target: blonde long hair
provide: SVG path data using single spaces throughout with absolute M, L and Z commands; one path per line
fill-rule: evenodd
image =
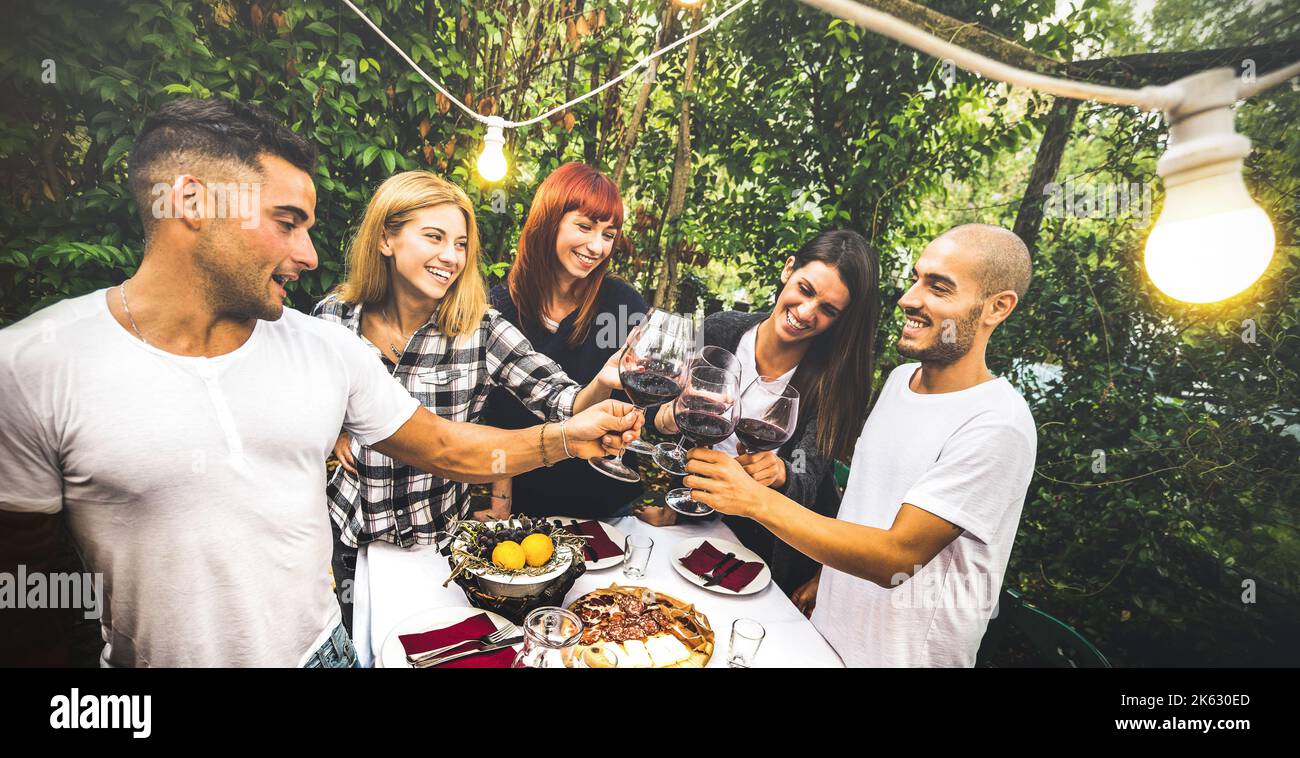
M 440 332 L 453 338 L 472 332 L 478 326 L 488 307 L 486 288 L 479 266 L 480 245 L 473 205 L 462 188 L 428 171 L 408 171 L 394 175 L 382 183 L 371 198 L 359 227 L 348 249 L 346 278 L 333 291 L 338 298 L 350 304 L 381 305 L 386 303 L 392 289 L 393 263 L 379 251 L 384 235 L 395 236 L 418 210 L 444 204 L 453 204 L 465 215 L 468 241 L 465 265 L 449 291 L 437 304 L 434 321 Z

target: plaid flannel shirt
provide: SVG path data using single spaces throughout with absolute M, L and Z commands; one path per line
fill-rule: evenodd
M 538 417 L 555 422 L 571 416 L 579 388 L 552 359 L 534 351 L 528 339 L 494 309 L 489 309 L 473 333 L 453 339 L 439 332 L 433 322 L 424 324 L 412 335 L 397 365 L 360 333 L 362 306 L 345 303 L 331 294 L 314 308 L 312 315 L 345 326 L 372 347 L 406 389 L 427 408 L 446 420 L 477 422 L 492 386 L 504 386 Z M 352 439 L 351 447 L 359 478 L 338 467 L 326 487 L 331 516 L 340 529 L 342 543 L 353 547 L 380 539 L 404 547 L 418 543 L 431 544 L 450 516 L 467 516 L 468 484 L 453 482 L 400 463 Z

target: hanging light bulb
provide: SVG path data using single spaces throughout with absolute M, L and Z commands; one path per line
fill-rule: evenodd
M 1208 303 L 1227 299 L 1247 289 L 1264 273 L 1272 259 L 1275 241 L 1273 228 L 1265 212 L 1254 203 L 1247 191 L 1239 169 L 1235 172 L 1212 176 L 1167 188 L 1165 206 L 1147 241 L 1144 261 L 1152 282 L 1170 297 L 1190 303 Z
M 483 148 L 477 160 L 477 169 L 481 177 L 490 183 L 494 183 L 501 180 L 507 173 L 508 165 L 504 152 L 504 121 L 501 117 L 491 116 L 488 120 L 487 128 L 483 140 Z
M 1235 132 L 1231 107 L 1237 93 L 1232 69 L 1220 69 L 1192 77 L 1182 84 L 1197 97 L 1170 111 L 1170 146 L 1158 162 L 1157 169 L 1166 186 L 1165 205 L 1148 238 L 1145 251 L 1145 265 L 1152 282 L 1171 298 L 1194 303 L 1209 303 L 1227 299 L 1249 288 L 1267 269 L 1273 255 L 1275 239 L 1270 219 L 1250 196 L 1242 178 L 1242 161 L 1249 153 L 1251 141 Z

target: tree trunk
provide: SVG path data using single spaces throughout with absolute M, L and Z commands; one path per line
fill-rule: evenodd
M 667 207 L 664 218 L 664 227 L 667 233 L 667 240 L 661 232 L 658 246 L 662 252 L 663 270 L 656 286 L 654 302 L 656 307 L 671 309 L 675 297 L 677 266 L 674 242 L 680 237 L 677 221 L 683 209 L 691 175 L 690 103 L 689 96 L 692 89 L 699 37 L 693 37 L 689 44 L 681 93 L 676 151 Z M 700 25 L 700 12 L 697 8 L 692 11 L 692 32 Z
M 621 115 L 620 100 L 620 85 L 608 89 L 600 98 L 601 105 L 596 154 L 596 158 L 592 165 L 599 167 L 609 152 L 616 125 Z M 623 68 L 625 45 L 619 45 L 617 52 L 610 60 L 605 77 L 606 81 L 613 79 Z M 624 23 L 631 19 L 634 10 L 635 0 L 628 0 L 622 18 Z
M 598 150 L 600 113 L 592 108 L 587 119 L 586 136 L 584 140 L 584 161 L 588 166 L 598 167 Z M 601 83 L 600 78 L 601 68 L 598 56 L 593 58 L 589 74 L 590 84 L 590 90 L 596 89 Z
M 564 103 L 573 98 L 573 87 L 577 55 L 573 54 L 566 63 Z M 564 154 L 570 139 L 570 133 L 566 131 L 561 131 L 556 142 L 555 155 L 557 163 L 564 163 Z M 573 15 L 582 15 L 585 9 L 585 0 L 577 0 Z M 579 39 L 579 48 L 582 43 Z
M 622 147 L 613 176 L 613 180 L 617 186 L 622 186 L 627 166 L 633 150 L 657 72 L 659 57 L 648 63 L 637 98 L 632 117 L 623 136 Z M 666 0 L 654 48 L 657 50 L 670 43 L 671 30 L 674 24 L 671 0 Z M 694 39 L 691 44 L 693 51 Z
M 1053 104 L 1052 116 L 1041 140 L 1029 182 L 1021 201 L 1014 226 L 1015 233 L 1020 237 L 1033 254 L 1042 221 L 1046 199 L 1045 192 L 1047 185 L 1053 181 L 1056 175 L 1081 101 L 1075 99 L 1057 98 Z

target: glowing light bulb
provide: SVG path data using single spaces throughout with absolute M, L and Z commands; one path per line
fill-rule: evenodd
M 1249 196 L 1240 171 L 1206 177 L 1168 187 L 1164 208 L 1147 241 L 1145 252 L 1145 265 L 1152 282 L 1169 297 L 1192 303 L 1208 303 L 1227 299 L 1247 289 L 1265 272 L 1272 258 L 1275 240 L 1273 228 L 1266 214 Z
M 1212 303 L 1232 297 L 1249 288 L 1269 267 L 1276 237 L 1267 215 L 1251 198 L 1242 178 L 1243 161 L 1250 153 L 1250 141 L 1235 131 L 1232 107 L 1240 95 L 1241 84 L 1230 67 L 1203 71 L 1175 82 L 1180 97 L 1166 113 L 1170 126 L 1168 147 L 1155 167 L 1166 185 L 1165 205 L 1148 238 L 1145 250 L 1145 264 L 1152 283 L 1170 297 L 1190 303 Z
M 477 160 L 477 169 L 481 177 L 489 182 L 498 182 L 507 174 L 508 165 L 504 152 L 505 141 L 503 132 L 504 120 L 495 116 L 489 118 L 487 129 L 483 139 L 483 148 Z

